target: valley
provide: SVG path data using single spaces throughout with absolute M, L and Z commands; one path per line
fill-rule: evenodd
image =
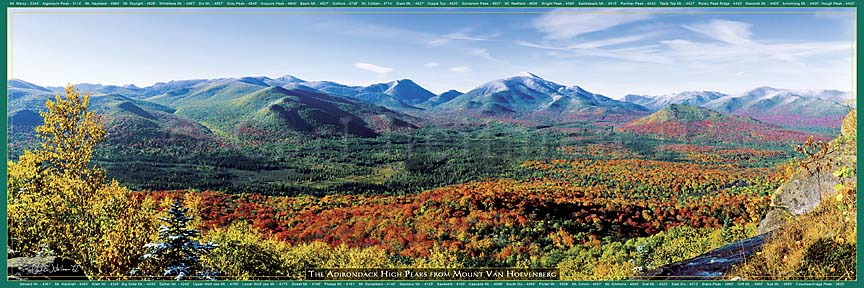
M 409 194 L 432 188 L 512 174 L 522 161 L 563 158 L 562 148 L 609 143 L 625 144 L 635 151 L 634 158 L 682 161 L 684 154 L 654 149 L 661 144 L 691 143 L 737 147 L 755 147 L 792 153 L 790 144 L 803 142 L 810 134 L 826 140 L 832 130 L 822 126 L 802 130 L 796 125 L 784 127 L 743 116 L 723 114 L 693 105 L 724 99 L 725 94 L 714 92 L 689 92 L 673 97 L 626 96 L 634 102 L 620 101 L 588 92 L 578 86 L 566 87 L 528 73 L 510 78 L 493 81 L 465 93 L 450 91 L 439 97 L 408 79 L 359 88 L 326 81 L 308 82 L 289 75 L 277 78 L 257 77 L 174 81 L 143 88 L 131 86 L 78 85 L 83 89 L 93 89 L 92 109 L 103 116 L 108 132 L 108 142 L 97 152 L 95 161 L 108 169 L 109 175 L 135 189 L 216 189 L 234 193 L 261 193 L 269 195 L 384 194 Z M 9 158 L 14 159 L 36 140 L 31 128 L 42 122 L 38 114 L 45 99 L 49 99 L 58 88 L 40 86 L 20 80 L 11 81 Z M 835 98 L 795 95 L 796 99 L 809 97 L 836 112 L 819 115 L 820 119 L 845 116 L 835 92 Z M 807 121 L 810 113 L 794 116 Z
M 592 93 L 578 86 L 564 86 L 530 73 L 489 82 L 464 93 L 453 90 L 437 95 L 408 79 L 359 87 L 323 81 L 311 82 L 292 77 L 253 77 L 174 81 L 146 87 L 81 84 L 77 88 L 93 93 L 88 107 L 99 115 L 108 137 L 94 152 L 93 163 L 133 192 L 134 201 L 160 203 L 178 196 L 191 206 L 199 227 L 216 242 L 247 233 L 256 239 L 255 257 L 334 247 L 351 250 L 367 259 L 340 267 L 439 267 L 559 267 L 566 279 L 623 279 L 756 235 L 759 222 L 771 208 L 773 193 L 798 166 L 796 146 L 810 139 L 827 142 L 835 138 L 850 108 L 841 103 L 843 92 L 807 92 L 762 88 L 740 95 L 715 92 L 689 92 L 666 96 L 627 95 L 623 101 Z M 58 90 L 18 80 L 10 80 L 8 159 L 15 161 L 39 142 L 33 129 L 40 124 L 44 102 Z M 256 278 L 295 273 L 304 267 L 325 267 L 317 260 L 296 264 L 290 258 L 225 277 Z

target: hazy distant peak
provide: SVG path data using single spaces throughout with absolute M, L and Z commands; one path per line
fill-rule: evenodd
M 275 80 L 288 83 L 297 83 L 306 82 L 306 81 L 291 75 L 286 75 L 279 77 L 272 80 Z
M 51 92 L 51 90 L 47 88 L 16 78 L 13 78 L 8 80 L 8 87 L 12 88 L 27 89 L 38 90 L 40 91 Z

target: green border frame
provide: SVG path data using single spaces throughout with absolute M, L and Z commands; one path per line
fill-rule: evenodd
M 503 8 L 534 8 L 577 7 L 585 8 L 592 7 L 618 7 L 641 8 L 672 7 L 699 7 L 722 8 L 742 7 L 746 8 L 769 7 L 858 7 L 858 2 L 854 0 L 832 1 L 806 1 L 798 0 L 784 1 L 762 0 L 742 0 L 738 1 L 722 0 L 683 0 L 659 0 L 655 1 L 635 0 L 480 0 L 445 0 L 441 1 L 419 0 L 271 0 L 225 0 L 201 0 L 197 1 L 181 0 L 157 0 L 153 1 L 131 0 L 74 0 L 70 1 L 54 0 L 9 0 L 6 4 L 10 7 L 36 7 L 55 8 L 78 7 L 116 7 L 137 8 L 170 7 L 174 8 L 191 7 L 256 7 L 267 8 L 290 7 L 378 7 L 382 8 L 403 7 L 439 7 L 456 8 L 460 7 Z
M 854 7 L 856 12 L 856 23 L 855 32 L 857 40 L 864 22 L 857 9 L 864 5 L 859 0 L 829 1 L 771 1 L 749 1 L 711 0 L 707 1 L 627 0 L 614 1 L 594 0 L 566 0 L 562 1 L 548 0 L 452 0 L 436 1 L 416 0 L 412 1 L 388 0 L 342 0 L 330 1 L 308 0 L 217 1 L 137 0 L 2 0 L 2 27 L 6 34 L 3 47 L 6 56 L 2 58 L 4 81 L 8 81 L 9 63 L 9 33 L 11 26 L 8 8 L 226 8 L 470 8 L 607 8 L 611 7 L 634 8 L 828 8 Z M 490 286 L 513 287 L 720 287 L 864 287 L 861 249 L 864 245 L 859 241 L 857 247 L 858 252 L 857 281 L 654 281 L 650 280 L 628 281 L 440 281 L 436 282 L 418 281 L 214 281 L 9 281 L 6 268 L 7 252 L 0 252 L 0 287 L 211 287 L 232 287 L 236 286 L 259 287 L 277 286 L 286 287 L 345 287 L 358 286 L 397 287 L 412 286 L 435 287 Z M 856 59 L 864 49 L 855 42 L 853 97 L 857 97 L 858 82 L 862 78 L 857 72 L 863 65 Z M 0 177 L 0 186 L 4 193 L 0 194 L 0 206 L 5 220 L 6 214 L 6 177 Z M 0 149 L 5 157 L 0 169 L 0 174 L 7 175 L 7 140 L 4 133 Z M 7 221 L 0 221 L 0 232 L 4 235 L 8 232 Z M 7 130 L 7 117 L 1 117 L 0 126 Z M 0 248 L 7 245 L 8 237 L 0 237 Z M 3 112 L 7 110 L 8 101 L 1 101 Z M 863 197 L 858 197 L 859 207 L 864 201 Z M 860 98 L 856 98 L 858 107 L 862 102 Z M 858 182 L 863 178 L 858 173 Z M 3 91 L 8 95 L 5 84 Z M 859 145 L 858 154 L 863 149 Z M 859 214 L 859 224 L 863 217 Z M 862 233 L 859 229 L 859 240 Z

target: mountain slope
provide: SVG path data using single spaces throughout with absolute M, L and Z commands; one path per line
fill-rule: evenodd
M 140 88 L 132 84 L 120 86 L 114 85 L 108 85 L 84 83 L 75 84 L 75 88 L 85 93 L 89 92 L 91 95 L 110 94 L 116 94 L 125 95 L 131 97 L 141 97 L 147 94 L 148 89 Z M 47 87 L 55 92 L 63 92 L 66 87 Z
M 40 86 L 34 84 L 23 80 L 17 79 L 10 79 L 9 81 L 8 79 L 7 87 L 10 89 L 18 89 L 35 90 L 45 92 L 53 92 L 50 89 Z
M 157 104 L 120 95 L 93 95 L 90 99 L 90 110 L 98 114 L 105 127 L 108 146 L 119 145 L 130 151 L 143 151 L 137 149 L 172 151 L 171 153 L 180 153 L 179 151 L 190 151 L 218 145 L 218 141 L 209 129 L 191 120 L 173 114 L 173 109 Z M 10 103 L 11 111 L 7 119 L 8 123 L 10 144 L 17 149 L 26 148 L 33 144 L 35 140 L 35 134 L 32 129 L 44 123 L 38 111 L 44 111 L 44 99 L 50 96 L 42 95 L 40 101 Z
M 428 99 L 424 102 L 419 104 L 418 106 L 423 107 L 433 107 L 447 102 L 465 93 L 454 90 L 450 90 L 438 95 L 437 95 Z
M 38 96 L 43 101 L 56 93 L 50 89 L 19 79 L 10 79 L 7 83 L 7 103 L 12 103 L 20 101 L 31 101 L 31 99 Z M 12 109 L 6 110 L 11 111 Z
M 188 105 L 206 105 L 210 102 L 224 101 L 236 98 L 240 96 L 270 87 L 262 81 L 247 79 L 226 78 L 228 79 L 218 79 L 199 82 L 191 86 L 169 91 L 162 94 L 146 98 L 144 99 L 152 102 L 176 108 L 182 107 Z
M 9 115 L 8 121 L 9 125 L 10 134 L 12 133 L 13 127 L 29 128 L 38 126 L 42 124 L 42 116 L 40 116 L 38 112 L 28 109 L 19 110 L 13 111 Z
M 241 138 L 264 139 L 279 139 L 301 135 L 309 135 L 325 137 L 339 135 L 351 135 L 363 137 L 376 136 L 381 132 L 417 128 L 414 124 L 418 119 L 378 106 L 301 89 L 288 89 L 280 87 L 268 87 L 250 93 L 231 98 L 210 99 L 203 104 L 194 104 L 179 106 L 177 113 L 200 122 L 224 135 L 230 135 Z

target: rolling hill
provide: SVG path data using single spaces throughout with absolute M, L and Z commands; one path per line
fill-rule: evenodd
M 174 110 L 165 106 L 120 95 L 91 95 L 90 110 L 98 114 L 106 128 L 107 145 L 123 147 L 129 151 L 158 151 L 162 153 L 179 155 L 183 151 L 199 151 L 218 146 L 220 142 L 208 128 L 194 121 L 173 114 Z M 12 110 L 8 115 L 10 144 L 16 150 L 30 147 L 35 139 L 33 128 L 42 124 L 43 120 L 38 112 L 43 111 L 45 95 L 37 97 L 33 94 L 33 98 L 43 98 L 38 103 L 26 107 L 21 101 L 9 106 Z
M 778 126 L 770 124 L 748 117 L 722 114 L 706 108 L 677 104 L 670 104 L 665 108 L 645 117 L 634 120 L 620 129 L 624 131 L 640 134 L 648 134 L 665 139 L 673 139 L 685 141 L 706 141 L 716 143 L 760 143 L 764 142 L 783 143 L 800 143 L 806 140 L 809 134 L 801 132 L 786 130 Z

